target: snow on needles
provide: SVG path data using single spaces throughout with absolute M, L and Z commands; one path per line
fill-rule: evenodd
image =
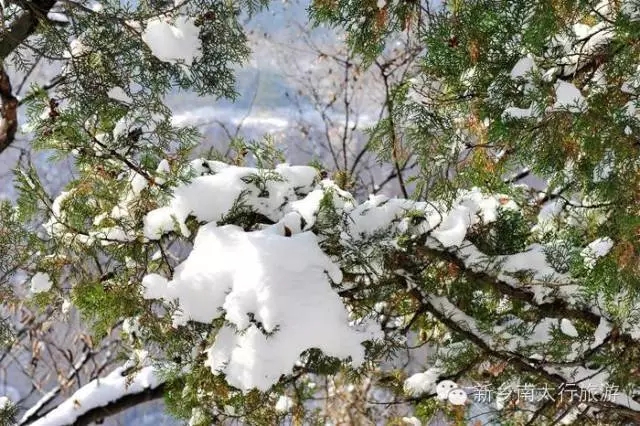
M 273 220 L 279 220 L 282 215 L 282 207 L 289 200 L 297 200 L 296 190 L 310 191 L 313 187 L 317 173 L 315 168 L 303 166 L 278 165 L 274 171 L 269 171 L 246 167 L 225 167 L 215 163 L 218 170 L 216 174 L 197 177 L 187 184 L 177 188 L 169 205 L 150 212 L 144 219 L 144 235 L 150 239 L 158 239 L 164 233 L 174 230 L 174 224 L 178 224 L 183 235 L 188 236 L 189 232 L 185 225 L 185 220 L 191 215 L 200 221 L 213 222 L 221 220 L 233 207 L 241 197 L 261 214 Z M 249 184 L 252 179 L 261 179 L 266 180 L 264 188 Z
M 12 404 L 11 399 L 6 396 L 0 396 L 0 412 L 10 407 Z
M 360 204 L 329 180 L 317 182 L 318 172 L 312 167 L 281 164 L 272 169 L 240 167 L 209 160 L 193 160 L 187 172 L 189 176 L 197 175 L 190 182 L 178 185 L 165 205 L 149 212 L 143 218 L 143 229 L 113 239 L 108 243 L 126 243 L 135 238 L 155 240 L 170 232 L 190 236 L 186 223 L 190 216 L 202 224 L 197 231 L 192 251 L 169 278 L 151 273 L 142 279 L 145 298 L 173 302 L 178 308 L 172 319 L 177 328 L 191 321 L 207 323 L 224 316 L 225 322 L 208 351 L 206 363 L 215 374 L 224 374 L 229 384 L 243 390 L 255 388 L 266 390 L 288 373 L 306 350 L 316 347 L 328 355 L 351 361 L 356 366 L 364 361 L 364 342 L 381 338 L 380 326 L 352 316 L 331 284 L 342 281 L 341 269 L 321 250 L 319 237 L 310 232 L 326 200 L 342 221 L 340 244 L 348 248 L 359 240 L 382 234 L 392 242 L 399 234 L 424 235 L 427 247 L 455 252 L 471 270 L 498 266 L 498 277 L 511 285 L 520 285 L 510 274 L 525 269 L 535 269 L 534 280 L 541 281 L 555 272 L 546 262 L 543 246 L 533 245 L 524 252 L 502 257 L 487 257 L 466 238 L 470 229 L 478 224 L 496 221 L 499 209 L 518 209 L 508 197 L 499 194 L 487 195 L 476 189 L 461 191 L 451 207 L 433 203 L 375 196 Z M 257 213 L 267 221 L 249 233 L 235 225 L 218 226 L 236 208 Z M 146 181 L 135 174 L 130 176 L 131 189 L 110 216 L 128 217 L 129 205 L 147 186 Z M 62 193 L 54 203 L 54 216 L 45 228 L 52 234 L 67 231 L 59 221 L 65 220 L 66 201 L 74 194 Z M 546 298 L 547 291 L 533 287 L 537 301 Z M 163 162 L 156 173 L 165 173 L 171 168 Z
M 495 221 L 498 207 L 513 208 L 512 203 L 499 196 L 486 196 L 475 190 L 462 192 L 455 206 L 444 215 L 435 204 L 376 196 L 359 205 L 346 193 L 327 180 L 316 184 L 317 171 L 311 167 L 279 165 L 273 171 L 233 166 L 202 160 L 192 162 L 193 170 L 202 175 L 176 188 L 168 205 L 149 212 L 144 219 L 144 235 L 150 239 L 159 239 L 164 233 L 178 231 L 184 235 L 190 235 L 184 221 L 191 216 L 204 223 L 197 231 L 192 251 L 169 278 L 149 273 L 142 282 L 145 298 L 175 302 L 178 309 L 173 315 L 174 326 L 179 327 L 190 321 L 208 323 L 224 315 L 226 323 L 217 333 L 214 343 L 207 351 L 206 365 L 216 374 L 224 374 L 229 384 L 244 391 L 254 388 L 267 391 L 284 374 L 288 374 L 303 352 L 316 347 L 327 355 L 350 360 L 356 366 L 365 361 L 363 342 L 381 338 L 380 325 L 353 319 L 331 284 L 342 282 L 342 272 L 320 248 L 318 237 L 308 230 L 315 223 L 323 198 L 330 195 L 337 213 L 344 215 L 343 245 L 384 231 L 392 235 L 409 231 L 419 234 L 431 232 L 431 239 L 447 249 L 462 244 L 470 227 L 480 222 Z M 250 232 L 234 225 L 217 225 L 240 201 L 248 208 L 276 223 Z M 414 210 L 424 219 L 418 226 L 406 214 Z
M 417 373 L 406 379 L 403 386 L 406 393 L 415 397 L 430 393 L 436 393 L 436 385 L 442 372 L 439 368 L 431 368 L 426 371 L 421 373 Z
M 595 240 L 588 245 L 582 250 L 581 255 L 584 261 L 585 266 L 589 269 L 592 269 L 595 265 L 600 257 L 606 256 L 614 245 L 614 243 L 612 239 L 608 237 L 600 238 Z
M 248 232 L 234 225 L 218 227 L 214 222 L 201 227 L 196 237 L 193 250 L 185 261 L 177 267 L 171 281 L 164 280 L 157 275 L 149 275 L 144 279 L 145 297 L 177 300 L 180 311 L 174 315 L 174 325 L 181 325 L 190 320 L 208 323 L 226 313 L 227 324 L 218 333 L 214 343 L 209 349 L 206 363 L 215 374 L 224 373 L 229 384 L 245 391 L 254 388 L 267 390 L 278 381 L 281 375 L 289 373 L 303 351 L 312 348 L 320 348 L 325 354 L 343 359 L 350 358 L 356 366 L 364 362 L 364 348 L 362 342 L 380 337 L 380 327 L 375 325 L 350 326 L 348 313 L 339 296 L 332 288 L 328 276 L 334 283 L 342 280 L 341 270 L 321 251 L 314 233 L 305 232 L 286 237 L 273 232 L 271 228 L 260 231 Z
M 165 62 L 174 63 L 181 62 L 190 67 L 194 60 L 200 55 L 201 49 L 201 43 L 199 37 L 199 30 L 192 19 L 184 16 L 180 16 L 172 23 L 165 18 L 155 18 L 147 22 L 145 30 L 142 35 L 142 39 L 149 47 L 154 55 L 160 60 Z

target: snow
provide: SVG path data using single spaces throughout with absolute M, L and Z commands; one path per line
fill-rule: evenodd
M 161 160 L 156 169 L 156 176 L 155 181 L 158 185 L 162 185 L 166 182 L 166 178 L 171 172 L 170 162 L 166 159 Z
M 613 26 L 607 22 L 601 22 L 592 26 L 580 23 L 574 24 L 569 34 L 558 34 L 552 40 L 549 47 L 551 52 L 559 51 L 561 56 L 553 59 L 557 66 L 553 74 L 560 74 L 564 76 L 568 76 L 572 75 L 586 64 L 593 53 L 608 43 L 613 38 L 614 34 Z
M 326 270 L 334 283 L 340 282 L 340 270 L 321 252 L 315 235 L 304 231 L 313 225 L 321 201 L 327 194 L 333 197 L 335 208 L 343 215 L 346 228 L 341 242 L 346 245 L 381 232 L 391 236 L 397 233 L 428 234 L 427 245 L 435 249 L 452 251 L 472 270 L 491 270 L 501 280 L 515 286 L 521 283 L 512 274 L 525 270 L 532 270 L 532 289 L 535 301 L 542 302 L 551 290 L 538 283 L 553 277 L 564 280 L 568 277 L 556 272 L 546 261 L 545 247 L 539 244 L 530 245 L 524 252 L 506 256 L 486 256 L 466 239 L 469 229 L 479 223 L 489 223 L 496 220 L 499 208 L 517 209 L 516 203 L 500 195 L 486 196 L 476 189 L 462 192 L 448 211 L 443 206 L 377 195 L 360 204 L 325 180 L 313 187 L 316 171 L 310 168 L 293 169 L 286 165 L 276 169 L 280 178 L 265 183 L 268 195 L 256 197 L 254 188 L 242 178 L 267 171 L 208 162 L 200 160 L 192 165 L 203 175 L 176 189 L 168 205 L 149 213 L 145 219 L 146 235 L 158 237 L 174 227 L 174 222 L 182 227 L 188 214 L 208 224 L 200 227 L 195 238 L 193 250 L 169 279 L 154 273 L 143 278 L 144 298 L 177 302 L 178 311 L 173 314 L 174 325 L 178 327 L 189 321 L 208 323 L 224 314 L 227 324 L 219 331 L 214 343 L 207 351 L 207 364 L 214 373 L 224 373 L 230 384 L 245 391 L 255 387 L 266 391 L 283 374 L 287 374 L 305 349 L 315 347 L 340 358 L 351 358 L 356 366 L 363 360 L 361 342 L 375 337 L 377 331 L 369 327 L 350 327 L 347 311 L 324 275 Z M 218 226 L 218 222 L 232 207 L 241 192 L 247 204 L 277 223 L 248 233 L 234 225 Z M 443 297 L 430 296 L 430 302 L 456 321 L 475 328 L 471 331 L 493 342 L 492 338 L 479 331 L 472 318 L 457 310 Z M 436 383 L 436 369 L 410 377 L 405 385 L 408 393 L 427 391 Z M 534 342 L 548 342 L 556 320 L 546 318 L 531 331 Z M 410 223 L 406 216 L 410 210 L 422 218 L 418 225 Z M 164 226 L 154 215 L 162 215 L 167 218 Z M 516 345 L 523 342 L 515 336 L 508 336 Z M 562 291 L 572 292 L 571 285 Z
M 62 207 L 64 202 L 72 196 L 74 192 L 72 189 L 71 191 L 62 191 L 54 200 L 51 207 L 52 212 L 51 219 L 42 225 L 49 235 L 54 236 L 58 236 L 64 234 L 68 228 L 63 223 L 65 216 Z
M 479 223 L 489 223 L 496 220 L 498 206 L 509 209 L 515 207 L 511 201 L 502 206 L 501 201 L 502 195 L 488 196 L 481 193 L 477 188 L 467 191 L 462 191 L 458 197 L 453 208 L 448 211 L 442 206 L 427 202 L 417 202 L 410 200 L 391 198 L 381 195 L 370 196 L 369 200 L 351 209 L 347 209 L 349 238 L 356 240 L 365 237 L 369 237 L 381 231 L 387 231 L 391 228 L 391 233 L 408 231 L 409 223 L 406 217 L 408 212 L 413 211 L 420 214 L 424 219 L 419 226 L 411 230 L 417 234 L 429 233 L 439 244 L 447 248 L 461 245 L 470 227 Z
M 156 172 L 158 173 L 162 173 L 166 174 L 170 173 L 171 169 L 170 170 L 170 165 L 167 159 L 162 159 L 164 160 L 161 160 L 157 167 Z
M 148 186 L 148 182 L 145 177 L 140 174 L 139 173 L 131 171 L 132 177 L 130 181 L 131 188 L 134 195 L 138 195 Z
M 52 286 L 52 282 L 49 275 L 46 273 L 41 272 L 37 272 L 31 279 L 31 284 L 30 289 L 32 293 L 38 293 L 45 292 L 50 290 Z
M 510 285 L 520 287 L 520 282 L 513 274 L 530 271 L 533 285 L 531 285 L 536 303 L 543 303 L 552 290 L 543 284 L 549 281 L 571 283 L 570 277 L 565 274 L 559 273 L 547 262 L 546 247 L 538 243 L 528 246 L 523 252 L 502 256 L 487 256 L 470 242 L 465 241 L 464 245 L 459 248 L 457 252 L 458 257 L 462 260 L 467 268 L 477 272 L 492 271 L 496 278 Z M 574 284 L 551 288 L 571 298 L 575 288 Z
M 12 402 L 10 398 L 6 396 L 0 396 L 0 411 L 4 410 L 8 408 L 12 405 Z
M 67 52 L 63 53 L 65 58 L 75 58 L 80 56 L 88 52 L 89 48 L 85 45 L 83 43 L 80 39 L 75 39 L 71 41 L 69 47 L 71 48 Z
M 72 303 L 69 299 L 65 298 L 64 298 L 61 306 L 61 310 L 62 314 L 66 316 L 70 314 L 72 307 Z
M 201 54 L 201 43 L 199 37 L 199 29 L 194 23 L 193 19 L 183 16 L 179 16 L 172 24 L 166 18 L 155 18 L 147 22 L 145 30 L 142 35 L 142 39 L 149 47 L 154 55 L 160 60 L 164 62 L 175 63 L 179 62 L 190 67 L 194 61 Z
M 166 288 L 168 283 L 167 279 L 158 274 L 153 273 L 145 276 L 142 281 L 142 286 L 144 290 L 143 296 L 147 299 L 155 299 L 162 298 L 166 293 Z
M 555 85 L 555 94 L 556 100 L 553 106 L 553 110 L 566 110 L 570 112 L 580 112 L 586 109 L 586 100 L 578 88 L 571 83 L 563 81 L 558 81 Z
M 587 408 L 586 404 L 578 404 L 577 406 L 572 408 L 564 414 L 562 414 L 559 423 L 564 425 L 568 425 L 575 424 L 579 417 L 582 412 Z
M 458 384 L 453 381 L 449 380 L 445 380 L 440 382 L 436 385 L 436 395 L 437 399 L 442 401 L 447 400 L 450 394 L 453 390 L 458 389 Z
M 562 318 L 560 322 L 560 329 L 562 333 L 570 337 L 577 337 L 579 336 L 578 332 L 575 327 L 570 320 L 566 318 Z
M 98 13 L 104 10 L 104 6 L 102 3 L 95 1 L 90 1 L 87 6 L 94 12 Z
M 521 77 L 525 77 L 536 69 L 536 66 L 533 58 L 531 55 L 527 55 L 519 60 L 514 66 L 510 73 L 511 79 L 516 79 Z
M 293 400 L 289 397 L 285 395 L 281 395 L 278 399 L 275 405 L 275 409 L 277 412 L 284 413 L 288 412 L 293 408 L 294 404 Z
M 412 426 L 422 426 L 422 422 L 416 417 L 412 417 L 414 416 L 410 417 L 402 417 L 402 422 L 405 424 Z
M 123 322 L 122 327 L 122 331 L 131 338 L 137 335 L 140 331 L 140 327 L 139 322 L 137 317 L 133 317 L 131 318 L 126 318 Z
M 598 259 L 608 254 L 614 244 L 613 240 L 608 237 L 603 237 L 595 240 L 588 245 L 582 250 L 580 254 L 583 258 L 585 266 L 590 269 L 594 267 Z
M 255 388 L 265 391 L 278 381 L 281 375 L 289 373 L 303 351 L 312 348 L 320 348 L 325 354 L 343 359 L 350 358 L 355 366 L 364 362 L 364 348 L 360 343 L 380 337 L 379 326 L 368 325 L 350 326 L 348 313 L 337 293 L 333 290 L 328 278 L 337 283 L 342 279 L 341 271 L 319 248 L 316 236 L 308 231 L 286 237 L 277 233 L 277 225 L 260 231 L 248 232 L 234 225 L 218 226 L 213 222 L 201 227 L 196 236 L 193 249 L 185 261 L 176 268 L 171 282 L 155 274 L 146 276 L 143 282 L 145 298 L 160 298 L 178 301 L 179 311 L 174 314 L 174 326 L 181 326 L 188 320 L 208 323 L 224 314 L 227 324 L 220 329 L 213 344 L 207 351 L 208 357 L 206 363 L 215 374 L 224 373 L 229 384 L 245 391 Z
M 205 412 L 202 408 L 196 407 L 192 409 L 192 413 L 188 423 L 187 426 L 193 426 L 197 425 L 202 424 L 206 421 L 206 416 Z
M 534 231 L 540 231 L 543 233 L 550 230 L 554 228 L 555 224 L 554 223 L 562 212 L 565 206 L 566 202 L 561 199 L 555 199 L 545 203 L 540 210 L 537 217 L 537 221 L 536 225 L 531 229 Z
M 626 15 L 631 21 L 635 21 L 640 20 L 640 6 L 637 1 L 633 0 L 625 0 L 621 2 L 620 12 Z
M 427 300 L 436 310 L 455 323 L 463 330 L 467 331 L 483 339 L 488 345 L 493 346 L 493 339 L 479 328 L 474 319 L 466 314 L 455 306 L 444 296 L 428 295 Z M 436 392 L 438 392 L 438 388 L 436 388 Z M 444 382 L 440 382 L 439 385 L 443 383 Z
M 12 403 L 21 400 L 21 394 L 19 390 L 15 387 L 4 383 L 0 383 L 0 395 L 2 395 L 10 401 L 7 402 Z
M 534 108 L 533 103 L 529 108 L 507 107 L 503 112 L 503 117 L 510 118 L 520 119 L 529 118 L 534 118 L 538 116 Z
M 547 263 L 546 246 L 535 243 L 522 252 L 506 256 L 487 256 L 466 239 L 470 229 L 479 224 L 495 221 L 500 208 L 517 209 L 515 203 L 501 195 L 486 195 L 477 189 L 461 191 L 451 207 L 377 195 L 360 204 L 328 180 L 317 182 L 317 170 L 311 167 L 282 165 L 270 170 L 234 166 L 207 160 L 194 160 L 188 171 L 197 175 L 189 182 L 178 185 L 164 205 L 144 216 L 144 234 L 149 239 L 159 239 L 164 233 L 179 230 L 184 235 L 189 235 L 185 222 L 190 216 L 202 223 L 195 236 L 192 250 L 169 278 L 152 272 L 142 279 L 143 297 L 164 302 L 174 302 L 178 309 L 172 315 L 174 326 L 179 327 L 191 321 L 209 324 L 222 316 L 225 321 L 206 353 L 206 364 L 214 374 L 223 374 L 229 384 L 243 391 L 268 389 L 292 369 L 305 350 L 315 348 L 358 366 L 365 360 L 363 342 L 380 338 L 380 326 L 355 322 L 332 286 L 341 282 L 341 271 L 321 249 L 318 236 L 308 231 L 315 223 L 321 201 L 327 196 L 331 197 L 337 213 L 343 217 L 343 231 L 340 243 L 347 245 L 382 232 L 388 237 L 401 233 L 427 236 L 426 245 L 433 249 L 447 251 L 458 257 L 469 269 L 487 271 L 504 282 L 532 293 L 536 302 L 543 302 L 556 289 L 555 297 L 572 297 L 574 286 L 547 287 L 541 283 L 552 278 L 570 284 L 570 277 L 558 273 Z M 275 223 L 248 232 L 237 226 L 219 224 L 239 200 Z M 427 301 L 454 321 L 492 345 L 496 344 L 494 338 L 480 329 L 473 319 L 457 309 L 444 297 L 429 295 Z M 408 378 L 404 385 L 407 393 L 433 392 L 438 373 L 435 368 Z M 559 320 L 546 318 L 532 330 L 531 342 L 547 342 Z M 124 198 L 133 197 L 147 187 L 146 179 L 133 173 L 130 177 L 131 189 Z M 578 333 L 568 320 L 562 320 L 559 325 L 563 333 L 575 337 Z M 529 270 L 532 280 L 524 287 L 514 273 Z M 524 339 L 503 334 L 509 347 L 521 345 Z M 165 175 L 171 168 L 165 159 L 154 172 Z M 413 222 L 407 216 L 410 211 L 421 219 Z M 119 211 L 126 216 L 127 206 L 124 202 Z M 464 403 L 462 394 L 456 394 L 455 401 Z
M 384 195 L 371 195 L 368 200 L 354 208 L 350 213 L 351 221 L 349 221 L 349 232 L 351 236 L 356 239 L 372 236 L 377 232 L 387 229 L 391 223 L 405 216 L 407 212 L 415 207 L 415 201 L 394 198 L 392 199 Z
M 190 182 L 175 189 L 173 197 L 169 205 L 152 211 L 144 217 L 144 235 L 150 239 L 158 239 L 162 234 L 175 230 L 173 225 L 178 224 L 183 235 L 189 236 L 190 232 L 185 225 L 186 219 L 191 215 L 201 222 L 219 222 L 233 207 L 243 194 L 243 200 L 261 214 L 273 220 L 278 220 L 283 213 L 282 207 L 287 201 L 297 199 L 296 190 L 311 191 L 318 171 L 312 167 L 290 165 L 278 165 L 274 171 L 268 171 L 246 167 L 220 167 L 216 174 L 197 177 Z M 247 179 L 251 177 L 271 177 L 265 184 L 266 193 L 253 184 L 247 183 Z M 280 177 L 274 181 L 273 177 Z
M 114 87 L 107 92 L 107 96 L 112 99 L 126 103 L 131 103 L 134 101 L 133 100 L 122 88 L 118 87 Z
M 81 388 L 45 416 L 30 425 L 35 426 L 55 426 L 69 424 L 74 424 L 77 418 L 93 409 L 105 406 L 114 401 L 124 396 L 143 392 L 148 389 L 154 389 L 162 383 L 152 366 L 147 366 L 130 376 L 126 376 L 124 367 L 119 367 L 105 377 L 93 380 Z
M 445 247 L 459 246 L 463 242 L 470 227 L 479 222 L 482 217 L 484 223 L 490 223 L 496 219 L 496 212 L 499 201 L 494 197 L 483 197 L 479 191 L 475 190 L 465 194 L 459 199 L 459 203 L 453 208 L 442 222 L 431 235 L 438 240 Z
M 623 110 L 625 114 L 626 115 L 631 118 L 637 118 L 638 116 L 638 109 L 635 101 L 630 101 L 625 104 L 625 105 Z
M 591 348 L 594 348 L 602 344 L 609 335 L 609 334 L 612 329 L 611 325 L 609 321 L 603 317 L 601 317 L 598 326 L 595 331 L 594 336 L 594 341 L 591 345 Z
M 612 174 L 616 170 L 615 165 L 616 158 L 614 150 L 607 149 L 602 159 L 595 168 L 593 172 L 593 182 L 598 183 L 607 180 Z
M 434 393 L 436 389 L 436 385 L 439 377 L 442 373 L 440 369 L 435 368 L 431 368 L 422 373 L 416 373 L 404 381 L 404 392 L 412 396 L 417 397 L 425 394 Z
M 466 402 L 468 398 L 467 394 L 463 389 L 457 388 L 450 391 L 447 398 L 449 402 L 453 405 L 465 405 Z
M 595 6 L 593 10 L 592 15 L 600 15 L 604 16 L 608 18 L 612 17 L 611 12 L 612 14 L 611 0 L 602 0 Z

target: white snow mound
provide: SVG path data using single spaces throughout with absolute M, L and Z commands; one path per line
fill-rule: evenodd
M 174 326 L 181 326 L 189 320 L 208 323 L 224 314 L 228 323 L 219 330 L 214 343 L 207 351 L 208 357 L 206 363 L 215 374 L 224 373 L 229 384 L 245 391 L 255 388 L 265 391 L 278 381 L 281 375 L 289 373 L 303 351 L 318 347 L 324 354 L 344 359 L 350 358 L 356 367 L 364 361 L 364 348 L 361 343 L 379 337 L 381 332 L 378 325 L 350 326 L 348 313 L 339 296 L 331 286 L 330 281 L 340 282 L 342 278 L 341 270 L 320 250 L 316 236 L 310 232 L 304 232 L 287 237 L 274 233 L 272 228 L 248 233 L 234 225 L 218 227 L 214 222 L 201 227 L 196 236 L 193 250 L 184 262 L 175 269 L 173 279 L 168 281 L 156 274 L 148 275 L 143 282 L 146 297 L 177 301 L 180 311 L 174 315 Z

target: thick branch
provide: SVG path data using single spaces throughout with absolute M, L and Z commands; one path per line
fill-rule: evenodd
M 162 398 L 164 393 L 164 384 L 152 389 L 147 389 L 141 393 L 127 395 L 103 407 L 98 407 L 87 412 L 83 415 L 77 418 L 74 425 L 79 426 L 85 426 L 104 418 L 115 415 L 123 411 L 144 403 Z
M 0 59 L 2 62 L 30 36 L 36 29 L 39 23 L 42 19 L 46 19 L 48 13 L 55 3 L 55 0 L 37 0 L 27 4 L 28 10 L 26 10 L 12 22 L 10 27 L 3 30 L 0 36 Z M 2 63 L 0 63 L 0 153 L 6 149 L 14 140 L 17 127 L 17 112 L 18 102 L 16 98 L 13 94 L 9 78 L 4 68 Z
M 54 408 L 39 416 L 28 424 L 36 426 L 86 425 L 98 420 L 118 413 L 124 410 L 145 402 L 161 398 L 165 389 L 164 383 L 152 367 L 148 366 L 128 376 L 129 368 L 118 368 L 105 377 L 93 380 L 78 390 L 66 400 Z
M 582 320 L 597 328 L 601 318 L 590 310 L 573 307 L 564 299 L 556 298 L 548 302 L 537 303 L 536 298 L 534 293 L 524 288 L 511 285 L 486 272 L 473 271 L 466 266 L 463 260 L 450 251 L 442 251 L 423 247 L 422 250 L 426 250 L 429 255 L 452 263 L 468 277 L 474 280 L 488 283 L 498 291 L 514 299 L 525 302 L 534 307 L 546 316 L 555 317 L 561 317 Z
M 29 37 L 36 29 L 39 22 L 46 17 L 48 13 L 55 3 L 55 0 L 37 0 L 28 4 L 30 10 L 24 11 L 8 28 L 4 30 L 0 36 L 0 58 L 3 61 Z
M 9 77 L 3 67 L 0 67 L 0 153 L 5 149 L 13 142 L 17 128 L 17 110 L 18 102 L 16 98 L 12 93 L 12 89 Z
M 510 351 L 502 351 L 493 347 L 493 342 L 491 336 L 485 336 L 472 324 L 467 323 L 464 319 L 465 315 L 456 311 L 455 307 L 448 302 L 442 303 L 446 298 L 424 295 L 416 288 L 409 291 L 424 307 L 431 314 L 439 321 L 452 330 L 463 335 L 484 352 L 490 356 L 506 361 L 511 365 L 521 371 L 538 376 L 552 383 L 562 385 L 571 381 L 556 372 L 549 371 L 537 362 Z M 612 401 L 602 401 L 593 401 L 593 406 L 602 409 L 608 409 L 615 412 L 626 419 L 634 421 L 638 419 L 639 413 L 629 406 Z M 453 312 L 446 312 L 447 308 Z

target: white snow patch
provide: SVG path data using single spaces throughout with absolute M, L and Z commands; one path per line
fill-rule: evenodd
M 190 215 L 202 222 L 213 222 L 220 221 L 234 206 L 242 195 L 245 202 L 259 213 L 275 221 L 279 220 L 285 212 L 281 209 L 289 200 L 297 200 L 296 190 L 311 191 L 317 172 L 316 168 L 304 166 L 291 166 L 284 164 L 277 166 L 275 170 L 269 171 L 246 167 L 220 167 L 215 174 L 209 174 L 197 177 L 189 183 L 177 187 L 174 191 L 173 197 L 169 205 L 149 212 L 144 219 L 144 235 L 150 239 L 157 239 L 167 232 L 174 231 L 174 226 L 177 222 L 183 235 L 188 236 L 189 232 L 185 225 L 186 220 Z M 247 180 L 261 176 L 266 179 L 263 191 Z M 202 162 L 201 167 L 205 167 Z
M 30 289 L 32 293 L 38 293 L 45 292 L 50 290 L 52 286 L 52 282 L 49 275 L 46 273 L 41 272 L 37 272 L 31 279 L 31 284 Z
M 526 108 L 510 107 L 506 108 L 503 112 L 503 117 L 510 118 L 520 119 L 529 118 L 534 118 L 538 116 L 534 108 L 533 103 L 530 107 Z
M 620 7 L 620 12 L 628 17 L 631 21 L 635 21 L 640 20 L 640 4 L 635 0 L 623 0 Z
M 8 408 L 12 405 L 12 402 L 9 397 L 5 396 L 0 396 L 0 411 L 4 410 Z
M 609 335 L 609 334 L 612 329 L 611 325 L 609 321 L 603 317 L 601 317 L 598 326 L 595 331 L 594 336 L 594 341 L 591 345 L 591 348 L 594 348 L 602 344 Z
M 442 371 L 436 368 L 431 368 L 422 373 L 417 373 L 406 379 L 403 386 L 405 393 L 416 397 L 425 394 L 434 393 L 436 390 L 436 386 L 441 372 Z
M 348 313 L 337 293 L 332 289 L 327 274 L 335 283 L 342 280 L 341 270 L 320 250 L 315 234 L 305 232 L 286 237 L 275 233 L 273 228 L 248 233 L 233 224 L 218 228 L 214 222 L 200 227 L 194 243 L 194 248 L 186 260 L 175 269 L 171 282 L 157 275 L 147 275 L 143 281 L 145 298 L 159 298 L 178 301 L 179 311 L 174 316 L 174 326 L 180 326 L 190 320 L 207 323 L 225 313 L 227 324 L 220 329 L 212 346 L 207 350 L 208 358 L 206 363 L 215 374 L 224 373 L 229 384 L 245 391 L 254 388 L 266 390 L 276 383 L 281 375 L 289 373 L 303 351 L 312 348 L 318 348 L 328 355 L 344 359 L 349 358 L 355 366 L 364 362 L 364 349 L 361 342 L 380 337 L 380 328 L 376 325 L 350 326 Z
M 570 320 L 566 318 L 562 318 L 560 322 L 560 329 L 562 333 L 570 337 L 577 337 L 579 336 L 578 332 L 575 327 Z
M 199 29 L 194 23 L 194 19 L 184 16 L 179 16 L 172 24 L 167 19 L 161 18 L 155 18 L 147 22 L 145 30 L 142 35 L 142 39 L 149 47 L 154 55 L 160 60 L 165 62 L 174 63 L 181 62 L 190 67 L 193 62 L 201 53 L 201 42 L 199 38 Z
M 580 254 L 583 258 L 586 267 L 590 269 L 594 267 L 596 263 L 598 258 L 602 257 L 608 254 L 614 244 L 613 240 L 608 237 L 603 237 L 595 240 L 585 247 Z
M 578 88 L 570 82 L 558 81 L 555 86 L 555 92 L 556 100 L 552 108 L 554 110 L 566 110 L 572 112 L 581 112 L 585 110 L 587 105 L 586 100 Z
M 294 404 L 293 400 L 289 397 L 285 395 L 281 395 L 278 399 L 275 405 L 275 410 L 280 413 L 284 413 L 288 412 L 293 408 Z
M 611 175 L 615 169 L 615 162 L 616 160 L 614 151 L 610 149 L 607 149 L 602 159 L 595 168 L 593 172 L 593 181 L 596 183 L 604 181 L 608 179 Z
M 520 77 L 525 77 L 536 69 L 536 66 L 533 58 L 531 55 L 527 55 L 519 60 L 514 66 L 510 73 L 511 79 L 516 79 Z
M 133 99 L 120 87 L 114 87 L 107 92 L 107 96 L 112 99 L 123 102 L 129 104 L 133 102 Z

